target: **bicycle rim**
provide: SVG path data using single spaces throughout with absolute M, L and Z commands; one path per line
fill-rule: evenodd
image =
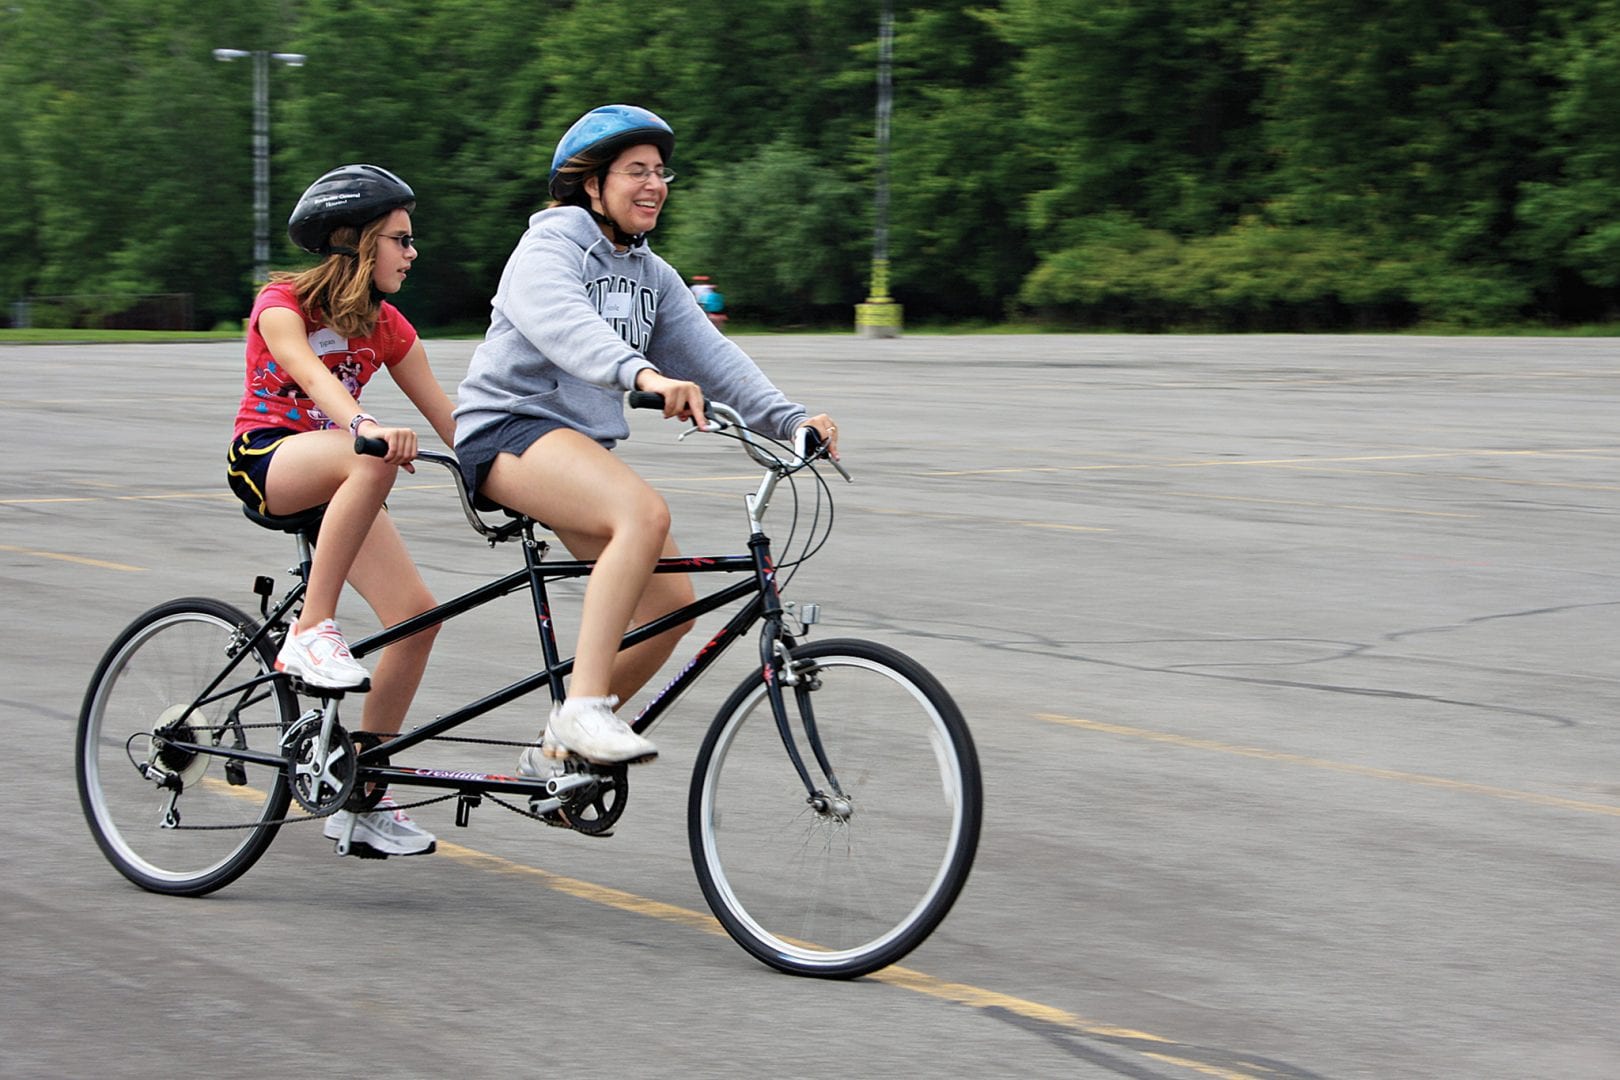
M 975 853 L 982 807 L 982 789 L 976 756 L 965 724 L 945 690 L 919 665 L 891 649 L 868 642 L 828 641 L 794 651 L 815 688 L 808 694 L 823 753 L 847 801 L 848 813 L 820 812 L 807 803 L 805 787 L 790 763 L 761 681 L 746 681 L 723 707 L 699 755 L 692 784 L 689 829 L 695 867 L 709 903 L 728 932 L 757 958 L 785 972 L 848 979 L 890 965 L 922 942 L 944 917 L 966 880 Z M 799 706 L 791 696 L 788 704 L 805 761 L 818 785 L 832 791 L 803 733 Z
M 263 852 L 276 833 L 274 822 L 284 816 L 289 798 L 279 768 L 249 764 L 228 767 L 222 758 L 173 752 L 155 733 L 166 729 L 185 741 L 245 747 L 277 755 L 281 731 L 297 717 L 297 698 L 281 680 L 269 681 L 190 711 L 190 706 L 240 648 L 254 621 L 230 605 L 203 598 L 167 602 L 136 619 L 109 648 L 90 683 L 81 713 L 76 750 L 78 787 L 86 819 L 102 851 L 121 873 L 144 888 L 164 893 L 200 896 L 238 878 Z M 165 827 L 168 794 L 140 773 L 139 764 L 153 761 L 184 776 L 184 789 L 173 804 L 180 828 Z M 271 668 L 274 657 L 264 642 L 220 685 L 223 691 Z

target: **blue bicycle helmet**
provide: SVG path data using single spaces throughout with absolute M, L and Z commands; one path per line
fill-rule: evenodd
M 610 159 L 626 147 L 649 143 L 660 148 L 667 166 L 673 155 L 674 139 L 672 127 L 656 114 L 636 105 L 614 104 L 595 108 L 578 119 L 566 132 L 555 149 L 548 179 L 548 189 L 553 198 L 561 200 L 572 194 L 580 181 L 558 175 L 571 159 L 583 154 Z

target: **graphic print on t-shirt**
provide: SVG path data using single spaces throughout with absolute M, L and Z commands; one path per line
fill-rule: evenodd
M 266 418 L 266 426 L 275 426 L 281 419 L 298 427 L 311 426 L 316 429 L 339 426 L 325 414 L 282 367 L 269 358 L 264 367 L 256 371 L 250 386 L 251 392 L 258 398 L 257 411 Z M 327 367 L 343 384 L 350 394 L 358 399 L 361 389 L 380 365 L 374 350 L 368 347 L 350 350 L 348 341 L 332 329 L 323 327 L 310 334 L 308 340 L 311 348 Z

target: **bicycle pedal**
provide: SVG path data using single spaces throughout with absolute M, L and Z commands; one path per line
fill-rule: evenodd
M 351 842 L 346 854 L 353 857 L 370 860 L 383 860 L 390 857 L 388 853 L 380 851 L 370 845 L 363 842 Z M 345 857 L 343 852 L 338 852 L 339 857 Z M 338 846 L 334 844 L 334 851 Z
M 542 817 L 543 822 L 555 828 L 573 832 L 578 835 L 594 839 L 604 839 L 613 836 L 613 830 L 609 829 L 605 831 L 588 831 L 580 829 L 559 815 L 554 814 Z
M 614 834 L 611 828 L 604 831 L 589 831 L 580 829 L 568 819 L 565 812 L 558 808 L 542 811 L 535 810 L 535 803 L 531 801 L 531 814 L 543 823 L 551 827 L 576 833 L 580 835 L 596 838 L 605 838 Z
M 310 697 L 342 699 L 346 693 L 368 693 L 371 688 L 371 680 L 367 678 L 357 685 L 343 688 L 329 688 L 312 685 L 297 675 L 287 674 L 286 677 L 289 684 L 296 693 Z

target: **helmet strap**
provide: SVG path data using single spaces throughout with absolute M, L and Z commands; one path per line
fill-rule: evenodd
M 610 165 L 603 165 L 596 175 L 597 183 L 597 194 L 593 197 L 588 190 L 583 190 L 588 201 L 585 208 L 598 223 L 608 228 L 612 234 L 610 238 L 617 245 L 633 248 L 644 245 L 646 241 L 646 233 L 631 234 L 622 229 L 618 222 L 595 209 L 595 204 L 599 202 L 605 207 L 603 196 Z
M 586 207 L 588 211 L 598 223 L 607 227 L 612 233 L 611 238 L 615 244 L 631 248 L 644 245 L 646 241 L 646 233 L 627 234 L 616 221 L 590 207 Z

